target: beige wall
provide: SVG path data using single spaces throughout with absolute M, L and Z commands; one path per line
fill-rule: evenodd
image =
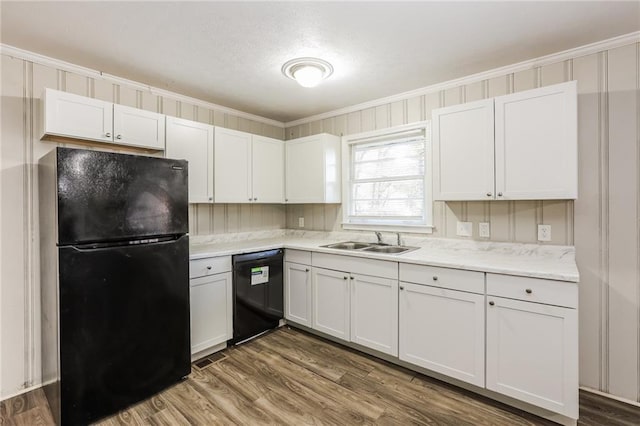
M 455 237 L 455 221 L 474 221 L 474 236 L 477 236 L 477 222 L 491 222 L 491 241 L 536 242 L 536 224 L 543 223 L 552 225 L 552 244 L 575 244 L 580 275 L 580 375 L 581 385 L 640 402 L 640 155 L 640 43 L 633 44 L 427 94 L 287 128 L 287 139 L 323 132 L 344 135 L 429 119 L 432 109 L 571 80 L 578 80 L 579 136 L 579 197 L 577 201 L 456 202 L 434 204 L 435 236 Z M 287 205 L 287 228 L 297 228 L 298 217 L 305 217 L 305 228 L 319 230 L 339 229 L 342 214 L 339 205 Z
M 6 397 L 40 382 L 39 273 L 37 166 L 38 159 L 58 144 L 40 140 L 40 97 L 44 88 L 51 88 L 188 119 L 277 138 L 284 139 L 283 128 L 251 120 L 213 109 L 206 108 L 152 93 L 126 84 L 117 84 L 104 79 L 88 77 L 43 65 L 1 55 L 2 115 L 0 137 L 0 279 L 0 399 Z M 218 204 L 218 205 L 190 205 L 190 231 L 192 235 L 284 228 L 285 210 L 283 205 L 248 205 Z

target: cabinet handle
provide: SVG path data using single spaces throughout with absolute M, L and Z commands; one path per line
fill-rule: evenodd
M 116 139 L 120 140 L 121 138 L 122 140 L 122 135 L 118 134 L 116 137 Z
M 498 192 L 498 194 L 496 194 L 500 197 L 504 195 L 503 194 L 502 192 Z
M 404 286 L 400 286 L 399 288 L 400 290 L 404 290 Z
M 527 289 L 524 291 L 528 294 L 531 294 L 532 293 L 532 289 Z
M 211 270 L 212 268 L 212 266 L 207 266 L 206 268 L 207 270 Z
M 104 136 L 108 138 L 111 138 L 111 134 L 110 132 L 106 132 Z
M 438 281 L 438 276 L 434 276 L 432 277 L 433 281 Z
M 496 304 L 492 301 L 490 301 L 489 304 L 490 306 L 494 306 Z
M 493 195 L 491 194 L 493 193 L 490 192 L 486 193 L 487 198 L 488 197 L 491 197 Z

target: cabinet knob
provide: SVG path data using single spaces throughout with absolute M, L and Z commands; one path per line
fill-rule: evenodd
M 118 134 L 116 137 L 116 139 L 120 140 L 121 138 L 122 140 L 122 135 Z
M 432 277 L 433 281 L 438 281 L 438 276 L 434 276 Z
M 209 199 L 208 197 L 209 201 L 213 201 L 213 197 L 209 197 Z
M 248 201 L 252 201 L 252 198 L 248 198 Z
M 490 306 L 494 306 L 496 304 L 492 301 L 490 301 L 489 304 Z
M 345 280 L 349 279 L 345 276 L 342 278 Z
M 354 277 L 352 276 L 349 278 L 352 280 L 354 280 Z
M 106 132 L 104 136 L 108 138 L 111 138 L 111 134 L 110 132 Z
M 491 194 L 493 193 L 490 192 L 486 193 L 487 198 L 488 197 L 491 197 L 493 195 Z
M 207 270 L 211 270 L 212 268 L 212 266 L 207 266 L 206 268 Z
M 255 201 L 257 201 L 257 197 L 256 197 L 252 199 Z
M 500 197 L 504 195 L 503 194 L 502 192 L 498 192 L 498 194 L 496 194 Z
M 400 290 L 404 290 L 404 286 L 400 286 L 399 288 Z
M 285 198 L 285 202 L 288 202 L 288 199 Z
M 532 289 L 527 289 L 524 291 L 528 294 L 531 294 L 532 293 Z
M 310 271 L 307 267 L 307 269 L 305 269 L 305 272 L 309 272 Z

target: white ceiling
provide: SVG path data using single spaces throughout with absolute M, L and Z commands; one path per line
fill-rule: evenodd
M 640 1 L 454 2 L 72 2 L 1 2 L 1 39 L 2 43 L 229 107 L 285 122 L 410 90 L 640 30 Z M 332 77 L 316 88 L 306 89 L 280 74 L 282 63 L 299 56 L 320 57 L 332 63 L 335 71 Z

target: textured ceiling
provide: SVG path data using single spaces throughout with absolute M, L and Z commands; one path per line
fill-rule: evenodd
M 282 121 L 288 121 L 406 91 L 640 30 L 640 1 L 456 2 L 59 2 L 1 2 L 1 39 L 2 43 L 247 112 Z M 335 75 L 316 88 L 304 89 L 280 73 L 282 64 L 293 57 L 316 56 L 332 62 Z

